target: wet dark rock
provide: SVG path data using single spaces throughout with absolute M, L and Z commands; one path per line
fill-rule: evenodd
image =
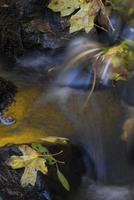
M 126 24 L 123 29 L 121 37 L 123 38 L 121 39 L 124 39 L 134 41 L 134 24 Z
M 15 4 L 10 7 L 0 7 L 0 53 L 6 54 L 7 55 L 11 57 L 19 54 L 23 52 L 23 44 L 21 36 L 21 23 L 20 23 L 16 8 Z
M 29 49 L 35 47 L 37 47 L 41 49 L 49 48 L 54 49 L 59 48 L 65 46 L 65 45 L 69 39 L 69 33 L 67 36 L 67 32 L 65 35 L 65 32 L 57 32 L 57 30 L 51 30 L 51 27 L 47 19 L 43 19 L 43 17 L 39 17 L 41 18 L 35 18 L 31 19 L 25 23 L 22 24 L 22 34 L 24 49 Z
M 0 112 L 2 112 L 6 109 L 14 102 L 16 93 L 17 93 L 17 88 L 12 82 L 5 79 L 1 77 L 0 78 Z
M 14 0 L 11 2 L 7 0 L 4 0 L 1 2 L 0 9 L 0 52 L 4 53 L 9 56 L 14 56 L 15 57 L 22 54 L 25 49 L 38 48 L 44 48 L 42 49 L 49 48 L 58 48 L 64 46 L 69 39 L 70 35 L 68 31 L 68 22 L 67 18 L 61 18 L 59 12 L 58 14 L 53 12 L 47 8 L 48 1 L 43 0 L 39 1 L 35 0 L 23 0 L 25 1 L 18 0 Z
M 62 186 L 58 180 L 56 174 L 56 169 L 54 166 L 50 166 L 48 175 L 46 176 L 42 175 L 39 171 L 38 174 L 37 179 L 35 187 L 33 187 L 29 185 L 28 187 L 22 188 L 20 184 L 20 179 L 22 175 L 24 169 L 16 170 L 11 169 L 11 167 L 7 166 L 6 162 L 9 158 L 10 156 L 15 155 L 21 155 L 17 145 L 9 145 L 2 148 L 0 148 L 0 163 L 1 161 L 0 170 L 0 190 L 3 200 L 24 200 L 28 199 L 37 200 L 61 200 L 66 199 L 69 194 Z M 68 180 L 71 186 L 71 190 L 72 192 L 76 190 L 79 186 L 81 182 L 81 178 L 82 176 L 85 172 L 85 167 L 82 156 L 82 153 L 79 147 L 70 145 L 65 145 L 67 146 L 61 145 L 49 145 L 47 146 L 51 153 L 54 153 L 63 150 L 63 154 L 57 156 L 57 159 L 60 160 L 65 161 L 66 165 L 60 164 L 59 165 L 60 169 L 66 177 Z
M 123 25 L 123 21 L 120 15 L 116 13 L 114 13 L 109 17 L 110 19 L 110 23 L 112 24 L 108 24 L 108 28 L 107 29 L 106 27 L 107 31 L 101 30 L 100 28 L 96 29 L 98 30 L 98 32 L 99 41 L 102 43 L 109 45 L 116 44 L 114 43 L 119 42 L 120 36 L 122 29 Z

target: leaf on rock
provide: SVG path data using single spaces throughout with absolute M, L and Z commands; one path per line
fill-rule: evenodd
M 72 33 L 78 31 L 82 29 L 86 29 L 85 30 L 87 33 L 93 28 L 94 24 L 95 15 L 92 15 L 92 7 L 91 3 L 83 3 L 85 4 L 81 4 L 81 9 L 74 15 L 70 18 L 70 33 Z
M 30 184 L 33 186 L 35 185 L 37 176 L 37 172 L 39 171 L 44 174 L 46 175 L 48 171 L 48 169 L 45 163 L 46 163 L 46 160 L 44 158 L 40 157 L 40 154 L 36 151 L 27 145 L 20 145 L 19 148 L 23 155 L 21 156 L 11 156 L 11 157 L 8 162 L 8 165 L 15 169 L 25 168 L 24 172 L 21 179 L 21 185 L 24 187 Z
M 129 55 L 129 51 L 128 44 L 124 41 L 119 44 L 112 47 L 107 48 L 104 52 L 105 56 L 106 59 L 111 58 L 112 70 L 111 79 L 118 81 L 119 80 L 126 80 L 127 77 L 128 79 L 128 65 Z
M 96 9 L 98 13 L 98 9 L 99 11 L 98 7 L 94 9 L 92 3 L 88 2 L 85 0 L 67 0 L 69 1 L 63 0 L 52 0 L 48 6 L 51 9 L 55 12 L 60 12 L 61 14 L 61 16 L 67 16 L 71 14 L 76 10 L 79 9 L 75 14 L 71 16 L 70 21 L 70 33 L 72 33 L 78 31 L 82 29 L 85 29 L 86 32 L 88 32 L 92 29 L 94 25 L 94 20 L 96 11 Z
M 38 152 L 44 155 L 45 157 L 46 163 L 50 165 L 54 165 L 57 161 L 56 160 L 52 155 L 47 148 L 42 145 L 38 143 L 32 143 L 32 148 L 36 150 Z
M 60 12 L 61 14 L 61 16 L 67 16 L 71 14 L 77 9 L 80 7 L 80 1 L 78 0 L 53 0 L 49 3 L 48 8 L 52 9 L 54 12 Z
M 42 145 L 38 143 L 34 142 L 35 143 L 31 143 L 33 144 L 31 145 L 33 149 L 37 151 L 39 153 L 46 155 L 50 154 L 49 153 L 48 149 Z

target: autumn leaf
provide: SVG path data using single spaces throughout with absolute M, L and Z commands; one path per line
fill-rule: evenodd
M 40 154 L 36 151 L 27 145 L 20 145 L 19 148 L 23 155 L 21 156 L 11 156 L 11 157 L 8 162 L 8 165 L 15 169 L 25 168 L 24 172 L 21 178 L 21 185 L 24 187 L 30 184 L 33 186 L 35 185 L 37 176 L 37 172 L 39 171 L 44 174 L 46 175 L 48 171 L 48 169 L 45 163 L 46 163 L 46 160 L 44 158 L 40 157 Z
M 50 136 L 42 138 L 40 140 L 52 143 L 60 143 L 63 144 L 61 143 L 66 144 L 69 142 L 69 139 L 64 137 L 57 137 L 53 136 Z
M 64 188 L 68 191 L 70 191 L 70 186 L 67 180 L 60 170 L 59 169 L 57 165 L 57 175 L 59 180 Z
M 92 15 L 91 8 L 92 10 L 92 6 L 91 3 L 83 3 L 85 4 L 81 4 L 81 9 L 74 15 L 70 18 L 70 33 L 72 33 L 78 31 L 82 29 L 86 29 L 85 30 L 87 33 L 93 28 L 94 24 L 95 15 Z
M 70 17 L 70 33 L 72 33 L 78 31 L 82 29 L 85 29 L 86 32 L 88 32 L 92 29 L 94 25 L 95 13 L 91 3 L 86 1 L 87 0 L 67 0 L 69 1 L 63 0 L 53 0 L 49 3 L 48 7 L 54 11 L 55 12 L 60 12 L 62 17 L 65 16 L 67 16 L 71 14 L 76 10 L 79 9 L 75 14 Z M 98 7 L 97 10 L 98 12 Z
M 55 12 L 60 12 L 62 17 L 65 16 L 67 16 L 73 13 L 76 9 L 80 8 L 80 4 L 81 4 L 79 0 L 67 0 L 69 1 L 65 0 L 53 0 L 49 3 L 48 8 L 49 8 L 53 10 Z
M 105 25 L 106 26 L 108 20 L 108 16 L 107 18 L 105 7 L 102 1 L 100 0 L 92 0 L 88 1 L 84 0 L 51 0 L 51 1 L 48 6 L 48 8 L 52 9 L 55 12 L 60 12 L 62 17 L 68 16 L 72 14 L 72 16 L 70 16 L 70 21 L 69 19 L 70 25 L 70 33 L 72 33 L 80 30 L 83 29 L 88 33 L 94 26 L 94 20 L 98 13 L 100 14 L 101 24 Z M 75 14 L 74 12 L 75 10 Z

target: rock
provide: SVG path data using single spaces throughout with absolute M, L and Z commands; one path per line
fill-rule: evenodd
M 1 52 L 5 53 L 6 55 L 15 57 L 22 54 L 25 49 L 36 48 L 36 47 L 45 49 L 46 48 L 58 48 L 64 46 L 69 39 L 70 35 L 68 31 L 68 27 L 67 18 L 61 18 L 59 12 L 58 14 L 53 12 L 47 8 L 48 1 L 44 1 L 30 0 L 26 1 L 16 0 L 12 3 L 8 3 L 4 0 L 1 2 L 0 13 L 0 42 L 1 40 L 0 46 Z
M 129 40 L 133 42 L 134 40 L 134 24 L 126 24 L 123 29 L 122 33 L 121 38 L 129 41 Z
M 21 35 L 21 23 L 19 22 L 19 18 L 17 14 L 17 11 L 15 5 L 10 6 L 6 7 L 0 7 L 0 52 L 1 54 L 5 54 L 11 57 L 15 56 L 23 52 L 23 47 Z
M 110 19 L 111 24 L 108 24 L 108 31 L 105 31 L 98 28 L 97 31 L 98 29 L 98 33 L 99 41 L 104 44 L 112 45 L 118 42 L 119 40 L 120 35 L 122 30 L 123 23 L 122 19 L 120 15 L 116 13 L 114 13 L 109 17 Z
M 10 168 L 12 167 L 7 166 L 6 162 L 9 158 L 10 156 L 15 155 L 21 155 L 17 145 L 9 145 L 0 149 L 0 163 L 1 161 L 0 169 L 0 189 L 3 200 L 14 200 L 12 199 L 19 200 L 31 199 L 34 200 L 61 200 L 66 199 L 68 195 L 71 192 L 68 192 L 63 188 L 56 175 L 56 169 L 54 166 L 50 166 L 48 175 L 44 176 L 39 171 L 38 174 L 37 179 L 35 187 L 33 187 L 29 185 L 28 187 L 22 188 L 20 184 L 20 179 L 22 175 L 23 169 L 18 170 L 14 170 Z M 65 161 L 66 165 L 60 164 L 59 165 L 60 169 L 68 180 L 70 184 L 71 188 L 71 191 L 75 191 L 79 186 L 81 182 L 81 178 L 85 171 L 85 168 L 84 163 L 82 157 L 82 153 L 79 147 L 70 145 L 47 145 L 47 147 L 50 151 L 52 153 L 58 152 L 63 149 L 63 154 L 60 155 L 56 157 L 59 160 Z
M 8 108 L 14 101 L 15 96 L 17 92 L 17 88 L 12 82 L 5 79 L 1 77 L 0 78 L 0 112 L 2 112 Z

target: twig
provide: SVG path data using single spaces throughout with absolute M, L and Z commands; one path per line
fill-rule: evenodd
M 82 113 L 86 107 L 88 103 L 95 88 L 97 75 L 96 68 L 93 68 L 94 74 L 93 80 L 92 87 L 89 94 L 88 95 L 88 96 L 81 110 Z
M 108 30 L 103 27 L 100 26 L 94 23 L 95 26 L 105 31 L 106 32 L 108 32 Z

